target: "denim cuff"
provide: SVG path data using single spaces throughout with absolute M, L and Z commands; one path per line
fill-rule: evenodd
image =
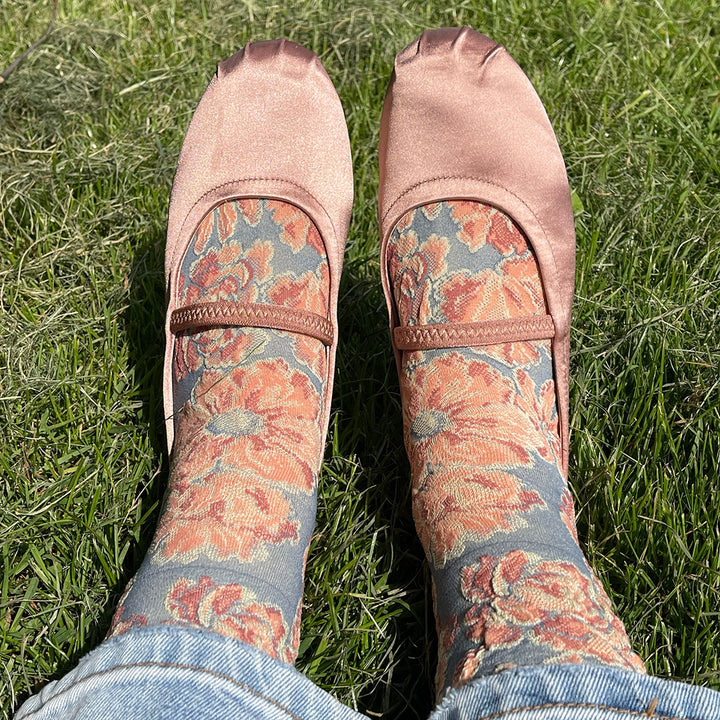
M 712 690 L 607 666 L 584 664 L 557 664 L 520 667 L 477 679 L 458 689 L 449 689 L 428 720 L 592 720 L 628 720 L 633 717 L 660 720 L 708 720 L 720 718 L 720 693 Z
M 78 667 L 25 702 L 15 720 L 166 720 L 359 720 L 365 717 L 338 702 L 293 668 L 240 641 L 200 629 L 175 625 L 137 628 L 107 640 L 81 660 Z M 560 664 L 522 667 L 479 678 L 457 690 L 451 688 L 430 716 L 430 720 L 626 720 L 633 717 L 661 720 L 717 720 L 720 716 L 720 692 L 600 665 Z
M 332 720 L 358 720 L 364 717 L 337 701 L 289 665 L 273 658 L 246 643 L 205 630 L 174 625 L 137 628 L 107 640 L 83 658 L 75 669 L 59 680 L 49 684 L 38 694 L 27 700 L 15 716 L 16 720 L 206 720 L 307 720 L 314 717 Z

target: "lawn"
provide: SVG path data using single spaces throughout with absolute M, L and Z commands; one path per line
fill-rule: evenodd
M 308 566 L 299 669 L 339 699 L 374 717 L 424 717 L 431 708 L 435 650 L 428 575 L 410 517 L 409 472 L 402 444 L 400 404 L 380 285 L 376 212 L 378 122 L 394 55 L 426 27 L 469 24 L 503 43 L 527 72 L 545 103 L 566 159 L 576 207 L 578 266 L 573 342 L 571 475 L 579 514 L 580 539 L 650 672 L 720 689 L 720 85 L 720 6 L 700 0 L 546 0 L 472 1 L 307 0 L 303 2 L 61 0 L 55 31 L 0 88 L 0 549 L 0 717 L 5 718 L 31 693 L 68 670 L 104 637 L 115 604 L 150 542 L 167 476 L 160 382 L 164 313 L 163 248 L 169 192 L 183 134 L 216 63 L 250 40 L 285 36 L 318 52 L 342 97 L 353 147 L 356 200 L 340 300 L 341 339 L 333 415 L 321 482 L 319 515 Z M 50 0 L 20 0 L 0 4 L 0 67 L 43 33 L 52 8 Z

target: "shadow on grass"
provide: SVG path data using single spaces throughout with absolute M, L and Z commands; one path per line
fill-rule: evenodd
M 141 403 L 137 411 L 138 430 L 146 435 L 155 460 L 151 467 L 159 468 L 149 477 L 145 476 L 135 491 L 135 499 L 141 509 L 131 527 L 119 528 L 119 533 L 129 537 L 130 550 L 125 557 L 118 579 L 112 589 L 108 602 L 83 643 L 64 666 L 59 668 L 52 679 L 56 679 L 77 665 L 80 658 L 101 643 L 108 631 L 119 600 L 127 584 L 140 567 L 153 536 L 166 486 L 168 473 L 163 416 L 162 389 L 162 372 L 164 345 L 165 292 L 164 287 L 163 258 L 165 236 L 163 231 L 152 228 L 146 235 L 138 237 L 129 278 L 127 307 L 119 319 L 129 354 L 128 368 L 134 380 L 133 388 Z
M 106 522 L 97 529 L 97 541 L 111 545 L 116 542 L 116 548 L 121 557 L 125 547 L 129 548 L 123 559 L 122 567 L 105 567 L 105 576 L 110 585 L 108 597 L 101 610 L 97 605 L 88 610 L 80 632 L 73 637 L 67 637 L 63 652 L 54 654 L 57 659 L 51 672 L 43 676 L 41 684 L 29 691 L 18 695 L 14 704 L 16 710 L 32 694 L 51 681 L 59 679 L 75 668 L 81 658 L 101 643 L 107 633 L 117 602 L 127 583 L 140 565 L 153 534 L 167 475 L 167 466 L 164 447 L 161 376 L 162 372 L 164 301 L 162 262 L 163 233 L 151 229 L 143 236 L 138 236 L 124 304 L 126 310 L 116 319 L 121 341 L 128 349 L 128 405 L 136 408 L 131 436 L 123 440 L 129 447 L 136 446 L 135 461 L 142 464 L 137 474 L 138 480 L 132 487 L 132 478 L 117 478 L 118 498 L 118 508 L 109 503 L 102 507 L 127 519 L 124 525 L 111 528 L 112 516 L 105 516 Z
M 383 642 L 377 637 L 378 648 L 368 654 L 376 662 L 374 680 L 357 700 L 358 710 L 371 715 L 398 718 L 425 718 L 434 704 L 432 691 L 436 644 L 427 568 L 411 515 L 410 473 L 403 440 L 401 404 L 395 361 L 387 325 L 387 314 L 377 266 L 361 258 L 345 264 L 339 307 L 340 342 L 334 404 L 338 416 L 338 454 L 344 458 L 357 457 L 361 468 L 361 489 L 367 492 L 366 511 L 377 548 L 367 562 L 373 563 L 374 578 L 386 578 L 386 587 L 379 589 L 378 608 L 380 616 L 385 619 Z
M 165 311 L 164 250 L 165 240 L 165 228 L 154 228 L 139 240 L 133 260 L 130 277 L 128 307 L 123 316 L 123 325 L 129 352 L 129 364 L 133 371 L 138 394 L 143 402 L 137 414 L 141 427 L 147 435 L 154 457 L 161 460 L 153 465 L 160 468 L 152 478 L 146 478 L 146 485 L 138 492 L 143 510 L 141 523 L 132 529 L 137 539 L 125 561 L 123 577 L 114 589 L 120 595 L 141 564 L 153 536 L 167 482 L 168 471 L 162 387 L 163 360 L 165 345 L 164 331 Z

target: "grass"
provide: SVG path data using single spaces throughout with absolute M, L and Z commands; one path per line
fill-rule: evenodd
M 720 688 L 720 408 L 720 115 L 718 70 L 720 10 L 700 0 L 535 0 L 431 2 L 356 0 L 257 3 L 251 0 L 149 3 L 136 0 L 61 0 L 56 31 L 0 89 L 0 304 L 3 319 L 0 346 L 0 656 L 3 718 L 50 679 L 58 678 L 102 639 L 118 596 L 140 562 L 153 531 L 167 473 L 159 386 L 164 308 L 162 257 L 169 190 L 184 131 L 217 62 L 249 40 L 285 35 L 319 53 L 343 100 L 354 152 L 356 201 L 341 296 L 341 343 L 331 431 L 323 474 L 317 530 L 309 562 L 299 669 L 340 699 L 375 717 L 424 717 L 431 706 L 434 632 L 425 565 L 412 526 L 397 387 L 379 281 L 376 216 L 377 143 L 380 109 L 394 54 L 427 26 L 470 24 L 503 42 L 529 74 L 545 103 L 565 156 L 577 207 L 578 263 L 572 370 L 572 475 L 583 545 L 651 673 Z M 0 6 L 0 65 L 4 65 L 43 31 L 52 3 L 25 0 Z

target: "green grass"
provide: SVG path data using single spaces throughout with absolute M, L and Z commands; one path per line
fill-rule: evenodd
M 163 244 L 169 191 L 184 131 L 217 62 L 250 40 L 285 35 L 319 53 L 344 103 L 354 153 L 356 200 L 341 295 L 341 341 L 332 425 L 322 480 L 318 523 L 309 563 L 300 669 L 340 699 L 375 717 L 423 717 L 431 707 L 435 640 L 426 571 L 410 517 L 408 468 L 401 442 L 399 398 L 379 280 L 376 216 L 378 125 L 383 95 L 395 54 L 425 27 L 468 23 L 504 43 L 534 81 L 558 133 L 578 206 L 578 287 L 574 319 L 572 389 L 572 471 L 582 543 L 652 673 L 720 688 L 720 222 L 720 80 L 718 73 L 720 11 L 702 0 L 559 0 L 424 2 L 377 0 L 308 0 L 304 2 L 61 0 L 56 31 L 0 89 L 0 489 L 0 618 L 1 716 L 6 719 L 24 698 L 69 669 L 104 636 L 118 595 L 139 564 L 151 537 L 167 473 L 159 380 L 163 338 Z M 0 65 L 4 65 L 43 31 L 51 3 L 25 0 L 0 5 Z

